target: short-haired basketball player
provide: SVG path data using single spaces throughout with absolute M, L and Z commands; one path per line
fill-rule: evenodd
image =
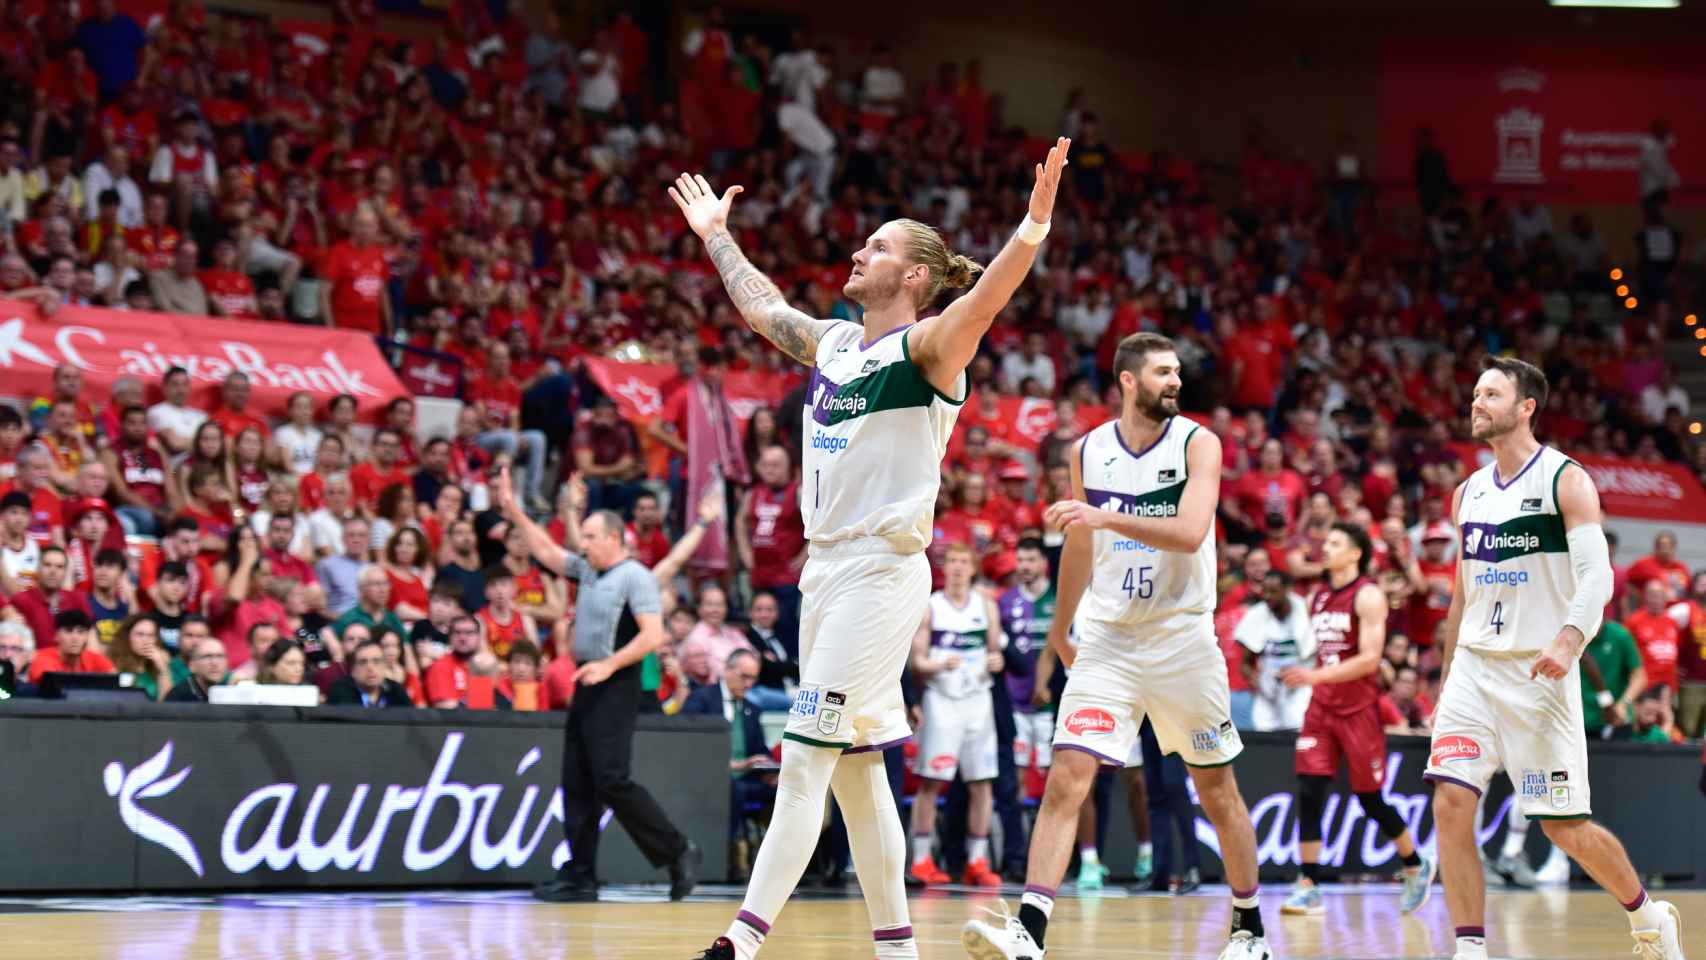
M 1532 423 L 1549 396 L 1546 377 L 1537 367 L 1515 358 L 1489 358 L 1472 394 L 1472 436 L 1490 445 L 1495 460 L 1471 475 L 1453 494 L 1453 519 L 1460 531 L 1460 561 L 1443 639 L 1445 672 L 1425 779 L 1435 782 L 1434 810 L 1444 891 L 1456 933 L 1456 960 L 1486 960 L 1484 877 L 1475 827 L 1477 800 L 1500 767 L 1507 771 L 1524 814 L 1541 821 L 1545 834 L 1625 907 L 1641 960 L 1682 960 L 1679 911 L 1670 903 L 1650 900 L 1620 841 L 1592 820 L 1578 659 L 1589 638 L 1596 636 L 1614 584 L 1596 487 L 1583 467 L 1535 439 Z
M 950 251 L 936 229 L 906 218 L 884 223 L 854 255 L 844 294 L 863 308 L 862 324 L 813 318 L 786 304 L 779 289 L 744 257 L 726 222 L 738 185 L 718 197 L 703 177 L 682 175 L 669 192 L 717 268 L 734 303 L 749 326 L 795 359 L 814 368 L 803 426 L 801 508 L 810 554 L 801 576 L 800 683 L 785 731 L 776 807 L 740 910 L 725 934 L 701 954 L 701 960 L 752 960 L 815 850 L 831 788 L 846 820 L 854 864 L 867 903 L 878 960 L 919 956 L 905 897 L 906 843 L 880 752 L 911 735 L 899 681 L 930 596 L 931 571 L 924 552 L 930 543 L 941 461 L 968 388 L 965 371 L 990 325 L 1028 274 L 1045 236 L 1070 143 L 1062 137 L 1037 167 L 1027 218 L 986 269 Z M 971 289 L 935 315 L 919 319 L 946 287 Z
M 1296 742 L 1295 767 L 1298 778 L 1298 822 L 1301 874 L 1295 889 L 1282 907 L 1282 914 L 1324 914 L 1318 879 L 1323 819 L 1332 781 L 1343 758 L 1348 767 L 1350 785 L 1365 813 L 1396 846 L 1403 868 L 1402 913 L 1418 910 L 1430 892 L 1435 868 L 1419 855 L 1405 822 L 1384 798 L 1386 735 L 1379 716 L 1378 666 L 1384 651 L 1389 604 L 1382 589 L 1367 575 L 1374 554 L 1369 532 L 1355 523 L 1334 523 L 1323 546 L 1325 581 L 1310 603 L 1310 623 L 1317 662 L 1316 668 L 1290 667 L 1280 677 L 1288 688 L 1312 687 L 1310 701 Z
M 1001 672 L 1005 643 L 994 599 L 972 590 L 978 555 L 968 544 L 956 543 L 949 545 L 944 562 L 944 589 L 931 595 L 928 610 L 913 643 L 912 672 L 922 684 L 922 725 L 916 734 L 919 748 L 915 772 L 921 780 L 912 806 L 912 875 L 927 884 L 946 884 L 952 879 L 935 864 L 932 848 L 937 800 L 942 790 L 957 776 L 966 783 L 968 792 L 967 831 L 969 840 L 963 881 L 971 886 L 999 887 L 1001 878 L 990 868 L 989 837 L 993 806 L 993 782 L 999 773 L 991 674 Z
M 974 918 L 962 930 L 962 943 L 974 960 L 1041 960 L 1049 914 L 1070 857 L 1075 825 L 1099 764 L 1124 765 L 1147 714 L 1163 752 L 1178 754 L 1188 766 L 1204 809 L 1217 831 L 1234 906 L 1230 936 L 1220 960 L 1271 960 L 1259 912 L 1255 835 L 1230 765 L 1243 748 L 1231 719 L 1228 671 L 1212 625 L 1217 595 L 1214 525 L 1222 459 L 1220 439 L 1179 413 L 1180 362 L 1172 341 L 1153 333 L 1137 333 L 1121 341 L 1114 360 L 1123 398 L 1119 418 L 1100 425 L 1076 443 L 1070 465 L 1074 499 L 1051 504 L 1045 519 L 1067 532 L 1049 644 L 1071 672 L 1057 710 L 1053 764 L 1040 813 L 1033 829 L 1026 886 L 1018 917 L 1001 916 L 999 927 Z M 1078 630 L 1077 650 L 1066 641 L 1069 624 Z

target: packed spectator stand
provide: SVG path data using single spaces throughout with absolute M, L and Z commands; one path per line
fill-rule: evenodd
M 49 673 L 115 673 L 154 700 L 207 700 L 212 687 L 242 682 L 313 686 L 322 702 L 472 709 L 559 710 L 574 695 L 573 585 L 541 569 L 491 504 L 499 466 L 513 465 L 522 500 L 562 541 L 588 510 L 615 509 L 664 590 L 670 642 L 644 668 L 658 711 L 694 709 L 694 692 L 729 678 L 760 711 L 786 709 L 797 667 L 798 574 L 805 557 L 796 490 L 804 371 L 746 328 L 663 188 L 683 169 L 745 186 L 733 223 L 756 264 L 814 316 L 857 319 L 841 292 L 852 251 L 884 220 L 907 215 L 939 226 L 954 249 L 986 262 L 1021 216 L 1042 131 L 1007 127 L 975 60 L 907 77 L 884 46 L 837 55 L 802 36 L 778 50 L 712 14 L 682 37 L 678 57 L 622 14 L 586 38 L 459 1 L 431 43 L 377 33 L 372 13 L 337 3 L 323 52 L 253 17 L 208 15 L 196 0 L 175 0 L 148 30 L 108 0 L 72 23 L 61 4 L 9 3 L 0 23 L 6 110 L 0 118 L 0 296 L 50 313 L 68 304 L 371 333 L 390 355 L 442 360 L 462 404 L 451 427 L 424 434 L 408 397 L 364 423 L 354 397 L 293 396 L 280 410 L 251 405 L 248 377 L 232 373 L 211 410 L 196 405 L 187 372 L 121 380 L 98 397 L 65 365 L 47 394 L 0 407 L 0 680 L 9 696 L 30 696 Z M 1689 331 L 1697 287 L 1662 201 L 1649 199 L 1636 256 L 1618 266 L 1586 216 L 1556 225 L 1544 204 L 1470 196 L 1450 183 L 1449 159 L 1420 146 L 1415 201 L 1290 160 L 1255 137 L 1235 172 L 1107 143 L 1091 108 L 1074 98 L 1059 120 L 1074 149 L 1055 224 L 1034 275 L 988 334 L 944 469 L 931 560 L 959 541 L 978 551 L 982 591 L 1012 587 L 1031 536 L 1052 568 L 1062 537 L 1042 524 L 1042 506 L 1067 496 L 1070 442 L 1120 405 L 1111 359 L 1120 338 L 1144 330 L 1172 336 L 1185 366 L 1182 402 L 1224 440 L 1219 628 L 1241 726 L 1286 730 L 1281 652 L 1239 623 L 1251 609 L 1315 587 L 1326 532 L 1340 519 L 1368 526 L 1393 617 L 1382 674 L 1388 730 L 1423 734 L 1439 688 L 1438 638 L 1456 568 L 1448 497 L 1466 474 L 1468 392 L 1484 355 L 1508 352 L 1540 363 L 1553 383 L 1539 435 L 1567 451 L 1680 464 L 1706 479 L 1706 452 L 1666 346 Z M 1674 535 L 1617 553 L 1618 588 L 1583 684 L 1593 735 L 1657 741 L 1700 737 L 1706 727 L 1706 574 L 1678 562 Z M 668 368 L 659 409 L 643 409 L 594 370 L 604 360 Z M 767 383 L 770 404 L 730 404 L 733 377 Z M 1047 423 L 1019 423 L 1021 401 Z

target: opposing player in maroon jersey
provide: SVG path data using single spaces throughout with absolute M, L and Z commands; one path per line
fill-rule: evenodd
M 1324 913 L 1318 875 L 1326 800 L 1342 756 L 1347 761 L 1351 787 L 1366 814 L 1396 846 L 1403 866 L 1402 913 L 1413 913 L 1427 900 L 1436 866 L 1419 856 L 1405 822 L 1384 798 L 1386 739 L 1378 714 L 1378 665 L 1384 649 L 1389 604 L 1383 592 L 1366 574 L 1374 553 L 1368 531 L 1352 523 L 1335 523 L 1324 544 L 1325 581 L 1311 601 L 1311 627 L 1318 667 L 1292 667 L 1281 674 L 1287 687 L 1312 686 L 1312 695 L 1296 744 L 1295 769 L 1300 783 L 1297 794 L 1300 876 L 1293 892 L 1281 908 L 1284 914 L 1318 915 Z

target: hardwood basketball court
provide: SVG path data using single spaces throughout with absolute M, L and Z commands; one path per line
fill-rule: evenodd
M 270 958 L 358 958 L 362 960 L 537 960 L 567 958 L 690 960 L 724 928 L 738 905 L 739 888 L 710 886 L 684 903 L 671 904 L 655 887 L 611 888 L 597 905 L 538 904 L 521 891 L 371 894 L 294 894 L 208 897 L 0 899 L 0 957 L 69 960 L 263 960 Z M 1215 957 L 1224 944 L 1228 907 L 1224 886 L 1190 896 L 1130 895 L 1114 889 L 1095 897 L 1062 897 L 1050 925 L 1049 959 Z M 1264 915 L 1277 960 L 1374 960 L 1378 958 L 1448 958 L 1451 950 L 1450 926 L 1439 889 L 1417 917 L 1401 917 L 1396 910 L 1397 885 L 1366 885 L 1331 889 L 1324 918 L 1280 918 L 1278 888 L 1269 888 Z M 1489 945 L 1492 956 L 1528 960 L 1599 960 L 1630 954 L 1627 922 L 1611 898 L 1596 891 L 1492 892 L 1489 897 Z M 868 922 L 855 886 L 842 895 L 806 894 L 787 905 L 763 955 L 774 960 L 869 960 Z M 912 899 L 912 915 L 924 960 L 962 958 L 958 935 L 963 920 L 995 898 L 961 892 L 931 893 Z M 1684 917 L 1684 946 L 1692 956 L 1706 960 L 1706 891 L 1659 891 Z M 1016 910 L 1017 888 L 1007 893 Z

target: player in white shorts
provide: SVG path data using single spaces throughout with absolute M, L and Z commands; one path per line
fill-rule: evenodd
M 1228 672 L 1211 622 L 1217 597 L 1214 528 L 1222 456 L 1219 438 L 1178 414 L 1181 364 L 1170 339 L 1140 332 L 1123 339 L 1114 358 L 1122 396 L 1120 419 L 1101 424 L 1078 442 L 1071 464 L 1074 497 L 1048 507 L 1046 519 L 1067 531 L 1050 644 L 1070 673 L 1057 713 L 1054 762 L 1040 813 L 1033 829 L 1026 888 L 1018 917 L 1001 916 L 1000 926 L 975 919 L 966 923 L 961 940 L 975 960 L 1039 960 L 1056 889 L 1065 872 L 1077 817 L 1101 762 L 1117 766 L 1129 758 L 1146 714 L 1165 753 L 1178 753 L 1190 769 L 1204 810 L 1217 830 L 1234 905 L 1230 936 L 1220 960 L 1269 960 L 1257 895 L 1256 845 L 1251 820 L 1229 764 L 1243 749 L 1231 720 Z M 1066 644 L 1066 628 L 1077 615 L 1078 650 Z
M 913 642 L 913 675 L 923 683 L 921 726 L 916 735 L 919 748 L 915 772 L 921 780 L 912 807 L 912 876 L 926 884 L 946 884 L 952 879 L 934 863 L 932 848 L 937 800 L 941 792 L 957 775 L 968 785 L 967 861 L 962 882 L 972 886 L 999 887 L 1002 880 L 990 867 L 989 837 L 993 806 L 993 782 L 999 773 L 991 674 L 1002 670 L 1005 641 L 994 599 L 972 590 L 977 561 L 975 551 L 965 543 L 950 544 L 944 559 L 944 589 L 930 596 L 929 608 Z
M 1592 820 L 1578 660 L 1587 639 L 1596 635 L 1612 589 L 1612 572 L 1596 488 L 1584 468 L 1534 438 L 1533 419 L 1547 405 L 1548 385 L 1541 370 L 1521 360 L 1489 357 L 1474 390 L 1471 412 L 1472 435 L 1491 446 L 1496 459 L 1470 476 L 1454 493 L 1453 516 L 1462 536 L 1457 578 L 1443 636 L 1445 672 L 1425 778 L 1435 783 L 1436 836 L 1448 908 L 1456 929 L 1456 960 L 1486 960 L 1484 880 L 1475 823 L 1479 796 L 1501 767 L 1509 773 L 1521 809 L 1627 910 L 1638 957 L 1644 960 L 1681 960 L 1680 916 L 1672 904 L 1649 899 L 1621 843 Z
M 899 680 L 930 593 L 929 546 L 943 454 L 968 388 L 965 372 L 989 327 L 1028 274 L 1045 235 L 1070 142 L 1062 138 L 1038 168 L 1027 219 L 986 269 L 951 251 L 935 228 L 907 219 L 884 223 L 855 251 L 844 294 L 863 308 L 862 324 L 812 318 L 787 305 L 779 289 L 745 258 L 727 224 L 737 185 L 718 196 L 702 176 L 681 175 L 669 191 L 718 271 L 735 306 L 752 329 L 813 369 L 803 424 L 800 505 L 810 552 L 801 576 L 800 683 L 784 734 L 776 808 L 741 907 L 726 933 L 700 954 L 701 960 L 750 960 L 757 954 L 816 846 L 830 789 L 845 815 L 854 866 L 865 896 L 878 960 L 919 956 L 905 898 L 906 843 L 880 752 L 910 735 Z M 972 288 L 933 316 L 920 319 L 946 288 Z

